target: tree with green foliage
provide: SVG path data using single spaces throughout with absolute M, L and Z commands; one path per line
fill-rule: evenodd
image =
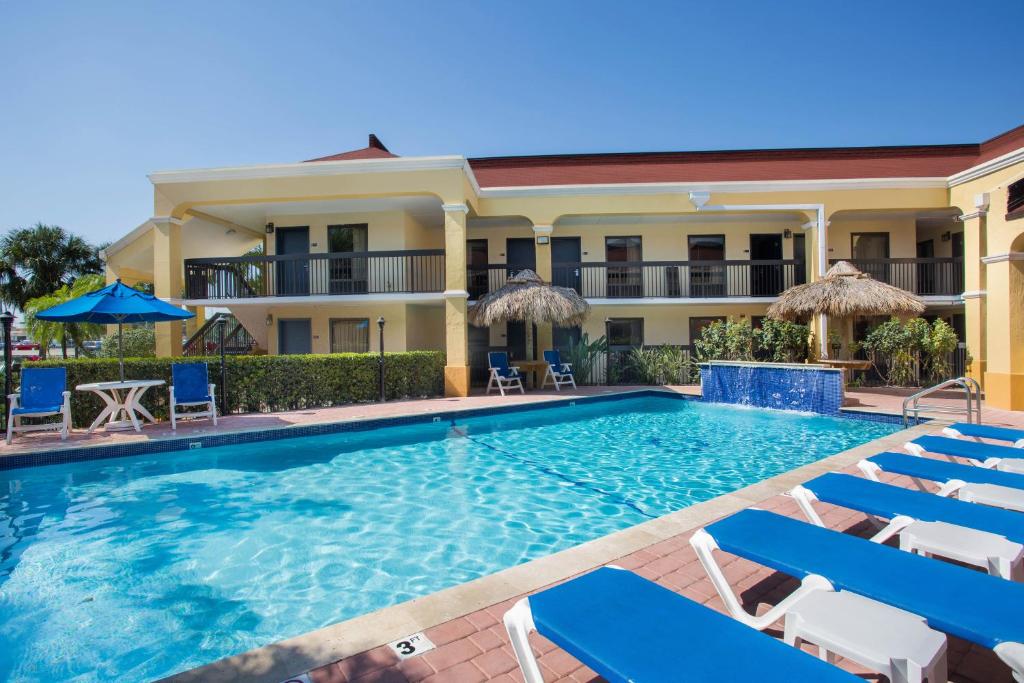
M 30 300 L 51 295 L 63 287 L 72 285 L 75 280 L 83 275 L 102 273 L 103 263 L 99 255 L 99 248 L 59 227 L 37 223 L 34 227 L 13 229 L 0 238 L 0 302 L 23 311 Z
M 155 332 L 152 325 L 125 325 L 120 336 L 116 332 L 106 335 L 103 339 L 99 356 L 107 358 L 119 358 L 119 339 L 123 339 L 125 358 L 142 358 L 155 357 Z
M 921 317 L 902 322 L 895 317 L 871 329 L 862 345 L 875 363 L 887 365 L 887 373 L 883 376 L 888 385 L 905 386 L 918 383 L 920 375 L 924 374 L 931 381 L 938 382 L 949 378 L 952 371 L 949 356 L 955 350 L 959 340 L 951 325 L 938 318 L 931 325 Z
M 102 335 L 105 329 L 103 325 L 90 323 L 63 323 L 40 320 L 36 317 L 38 313 L 101 288 L 105 285 L 104 276 L 97 274 L 79 276 L 71 286 L 64 285 L 51 294 L 31 299 L 26 302 L 23 309 L 27 331 L 30 337 L 40 344 L 41 356 L 46 359 L 50 343 L 55 340 L 60 341 L 63 358 L 68 358 L 68 342 L 76 351 L 76 355 L 82 352 L 84 341 L 97 338 Z

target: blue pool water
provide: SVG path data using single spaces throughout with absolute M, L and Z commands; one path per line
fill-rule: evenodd
M 437 423 L 4 471 L 0 471 L 0 680 L 147 680 L 181 671 L 525 562 L 719 495 L 895 431 L 893 424 L 723 406 L 661 397 L 642 397 Z

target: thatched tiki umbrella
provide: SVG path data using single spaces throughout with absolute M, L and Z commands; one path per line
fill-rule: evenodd
M 920 315 L 926 309 L 923 301 L 913 294 L 897 287 L 875 280 L 846 261 L 840 261 L 831 267 L 821 280 L 789 288 L 780 295 L 779 300 L 768 309 L 767 315 L 773 318 L 789 320 L 816 315 L 822 316 L 821 348 L 823 357 L 828 358 L 826 318 L 847 318 L 860 315 L 870 316 L 891 315 L 906 317 Z
M 563 326 L 580 325 L 590 312 L 590 306 L 574 289 L 546 284 L 534 271 L 526 269 L 510 277 L 504 286 L 483 296 L 468 311 L 469 322 L 478 327 L 488 327 L 492 324 L 513 321 L 522 321 L 526 323 L 526 352 L 528 361 L 533 359 L 532 325 L 536 323 L 547 323 Z

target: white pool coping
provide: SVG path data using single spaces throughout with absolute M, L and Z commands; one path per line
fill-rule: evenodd
M 277 683 L 311 670 L 444 623 L 614 561 L 622 557 L 768 499 L 822 474 L 847 467 L 882 450 L 902 451 L 904 443 L 921 435 L 939 431 L 945 422 L 933 421 L 905 429 L 761 481 L 743 488 L 547 556 L 424 596 L 384 608 L 295 637 L 258 648 L 162 679 L 166 683 L 218 683 L 243 680 L 249 683 Z

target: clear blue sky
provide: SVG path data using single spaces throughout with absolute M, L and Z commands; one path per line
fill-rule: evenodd
M 0 0 L 0 231 L 40 221 L 62 225 L 95 241 L 116 239 L 153 212 L 148 171 L 298 160 L 363 146 L 372 130 L 396 153 L 480 155 L 772 147 L 976 142 L 1024 122 L 1020 40 L 1024 1 L 993 2 L 607 2 L 255 2 L 183 1 L 63 2 Z

